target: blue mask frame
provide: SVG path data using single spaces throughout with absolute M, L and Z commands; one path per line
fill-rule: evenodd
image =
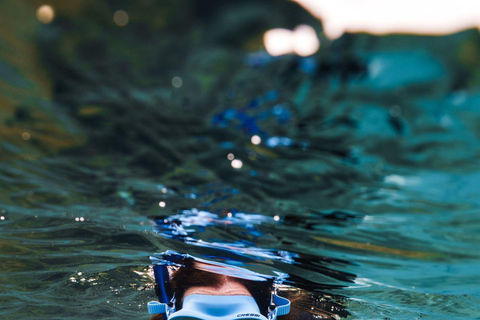
M 260 314 L 259 308 L 252 296 L 228 296 L 200 295 L 194 294 L 186 297 L 183 302 L 183 308 L 177 312 L 175 309 L 175 302 L 174 300 L 167 304 L 154 301 L 148 303 L 148 309 L 150 314 L 163 314 L 165 319 L 170 320 L 182 320 L 186 319 L 191 320 L 195 319 L 204 320 L 275 320 L 279 316 L 288 314 L 290 310 L 290 301 L 273 293 L 275 304 L 275 308 L 269 311 L 268 318 Z

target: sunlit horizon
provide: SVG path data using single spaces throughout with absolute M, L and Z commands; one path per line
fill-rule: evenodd
M 476 0 L 439 1 L 429 0 L 416 1 L 412 0 L 395 1 L 369 0 L 362 1 L 356 0 L 291 0 L 298 3 L 322 21 L 326 36 L 331 39 L 336 39 L 346 32 L 356 33 L 365 32 L 380 35 L 399 33 L 433 35 L 445 35 L 473 28 L 480 28 L 480 1 Z

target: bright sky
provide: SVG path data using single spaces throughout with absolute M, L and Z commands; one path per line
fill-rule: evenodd
M 480 0 L 403 0 L 399 1 L 389 0 L 292 0 L 297 2 L 313 14 L 322 20 L 326 35 L 332 39 L 338 38 L 345 32 L 367 32 L 375 34 L 402 33 L 423 34 L 447 34 L 474 27 L 480 28 Z

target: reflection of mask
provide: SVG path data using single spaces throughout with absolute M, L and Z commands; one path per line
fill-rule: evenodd
M 148 303 L 148 309 L 150 314 L 163 314 L 165 320 L 231 320 L 235 319 L 240 320 L 275 320 L 279 316 L 288 314 L 290 310 L 290 301 L 277 295 L 272 292 L 268 314 L 268 318 L 261 314 L 258 305 L 253 297 L 245 295 L 214 295 L 194 294 L 186 296 L 183 300 L 182 308 L 177 311 L 175 307 L 175 293 L 172 298 L 168 294 L 166 288 L 169 284 L 170 279 L 167 265 L 178 265 L 186 259 L 194 259 L 201 270 L 223 274 L 221 269 L 225 269 L 227 273 L 239 275 L 237 271 L 244 270 L 245 274 L 249 274 L 249 278 L 255 278 L 267 281 L 261 275 L 241 268 L 219 264 L 215 264 L 186 255 L 181 255 L 172 251 L 168 251 L 162 254 L 164 260 L 155 259 L 155 264 L 153 268 L 156 285 L 156 292 L 160 302 L 154 301 Z

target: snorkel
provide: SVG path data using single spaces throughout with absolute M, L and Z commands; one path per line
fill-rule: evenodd
M 148 303 L 148 310 L 150 314 L 162 314 L 165 320 L 191 320 L 195 319 L 202 320 L 231 320 L 235 319 L 242 320 L 252 319 L 261 320 L 274 320 L 278 317 L 289 313 L 290 309 L 290 301 L 277 295 L 275 289 L 271 292 L 268 310 L 267 314 L 262 315 L 256 301 L 252 296 L 242 295 L 220 295 L 194 294 L 186 296 L 183 300 L 181 308 L 176 310 L 176 301 L 175 292 L 170 297 L 170 277 L 168 267 L 171 265 L 178 265 L 178 262 L 188 259 L 192 259 L 196 262 L 200 262 L 207 265 L 209 269 L 220 269 L 225 268 L 231 272 L 241 270 L 245 273 L 244 269 L 219 263 L 215 263 L 196 258 L 189 255 L 181 255 L 171 250 L 161 254 L 161 260 L 156 257 L 152 257 L 153 267 L 153 271 L 156 283 L 155 288 L 155 292 L 158 297 L 158 301 L 153 301 Z M 246 270 L 252 274 L 252 278 L 265 280 L 272 277 L 262 275 Z

